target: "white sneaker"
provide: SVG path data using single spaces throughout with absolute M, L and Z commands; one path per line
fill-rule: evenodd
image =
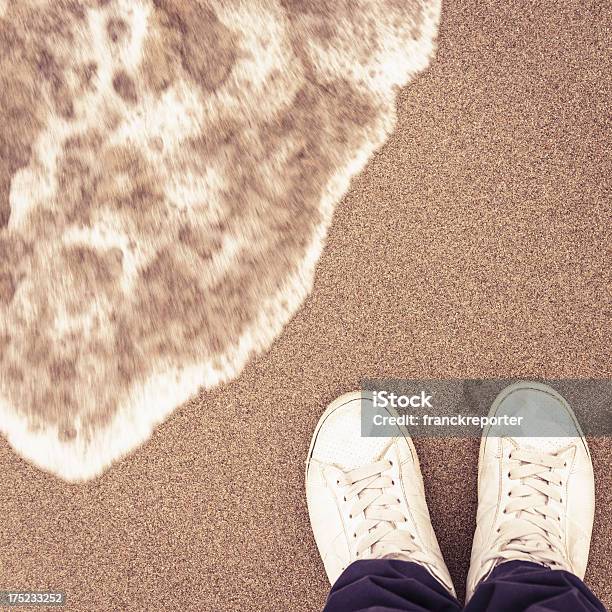
M 361 437 L 361 402 L 372 402 L 371 398 L 362 397 L 361 392 L 353 392 L 338 398 L 326 409 L 315 430 L 308 457 L 306 471 L 306 490 L 309 513 L 314 534 L 329 580 L 333 584 L 348 565 L 355 560 L 390 557 L 419 563 L 429 571 L 451 594 L 455 595 L 451 579 L 443 559 L 430 521 L 419 464 L 414 446 L 407 431 L 398 426 L 397 437 Z
M 532 561 L 553 569 L 564 569 L 583 579 L 586 570 L 594 515 L 594 476 L 588 447 L 574 413 L 565 399 L 549 386 L 539 383 L 521 382 L 509 386 L 500 393 L 494 402 L 489 415 L 502 414 L 519 416 L 536 415 L 540 422 L 555 427 L 560 423 L 566 435 L 562 437 L 486 437 L 493 430 L 486 428 L 483 432 L 479 457 L 477 525 L 473 545 L 465 599 L 470 598 L 478 584 L 500 563 L 512 560 Z

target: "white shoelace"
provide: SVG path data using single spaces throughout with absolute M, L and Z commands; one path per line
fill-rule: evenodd
M 364 512 L 364 519 L 356 527 L 353 537 L 357 539 L 356 550 L 356 558 L 378 558 L 399 553 L 409 555 L 412 560 L 425 563 L 429 560 L 408 530 L 399 530 L 396 526 L 409 520 L 399 506 L 401 501 L 389 490 L 395 483 L 387 472 L 394 465 L 386 459 L 374 463 L 345 472 L 336 483 L 342 487 L 349 487 L 344 492 L 344 501 L 349 504 L 353 502 L 349 509 L 350 519 Z
M 563 549 L 561 522 L 561 515 L 549 503 L 550 499 L 562 504 L 562 492 L 563 480 L 557 470 L 566 466 L 565 460 L 558 456 L 525 449 L 514 449 L 509 457 L 513 460 L 518 460 L 521 464 L 509 470 L 508 477 L 518 483 L 509 491 L 509 501 L 502 511 L 509 516 L 498 528 L 498 536 L 492 552 L 484 558 L 482 562 L 509 560 L 524 560 L 543 564 L 549 567 L 567 567 Z

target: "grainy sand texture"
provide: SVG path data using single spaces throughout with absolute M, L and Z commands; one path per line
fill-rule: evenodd
M 0 587 L 55 588 L 66 591 L 72 611 L 320 611 L 329 589 L 309 526 L 304 494 L 304 464 L 312 431 L 324 407 L 340 394 L 358 387 L 362 377 L 610 377 L 610 194 L 609 107 L 610 95 L 609 10 L 605 2 L 482 2 L 450 0 L 443 5 L 437 54 L 429 69 L 398 95 L 398 125 L 383 148 L 373 156 L 336 209 L 310 295 L 269 350 L 250 362 L 238 378 L 181 406 L 157 429 L 147 443 L 94 480 L 78 485 L 64 482 L 19 458 L 4 439 L 0 439 Z M 463 593 L 475 520 L 477 440 L 416 440 L 433 522 L 458 592 Z M 603 437 L 589 439 L 596 475 L 596 518 L 586 582 L 609 608 L 612 604 L 612 442 Z

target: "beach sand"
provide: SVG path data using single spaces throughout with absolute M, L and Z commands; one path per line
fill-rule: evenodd
M 362 377 L 601 377 L 610 375 L 609 216 L 610 164 L 606 125 L 610 96 L 610 58 L 604 54 L 609 17 L 605 3 L 483 3 L 449 1 L 444 3 L 437 56 L 429 70 L 399 96 L 397 129 L 338 205 L 312 293 L 268 353 L 252 361 L 237 381 L 180 407 L 141 448 L 92 483 L 69 485 L 23 462 L 0 438 L 0 588 L 57 589 L 68 593 L 69 610 L 225 610 L 308 611 L 322 608 L 329 587 L 310 530 L 303 487 L 304 465 L 312 431 L 325 406 L 338 395 L 358 387 Z M 458 592 L 464 590 L 476 510 L 476 469 L 478 441 L 474 440 L 417 440 L 434 525 Z M 596 472 L 597 508 L 587 583 L 607 606 L 612 606 L 611 563 L 612 441 L 604 437 L 589 440 Z

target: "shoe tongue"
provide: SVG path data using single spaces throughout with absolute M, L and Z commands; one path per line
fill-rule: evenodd
M 499 566 L 505 563 L 516 561 L 527 562 L 539 565 L 545 568 L 552 569 L 549 565 L 543 562 L 533 559 L 528 553 L 524 553 L 519 556 L 517 553 L 517 557 L 508 559 L 504 558 L 498 558 L 492 566 L 490 571 L 492 571 Z
M 399 552 L 388 553 L 382 556 L 381 559 L 399 560 L 406 561 L 412 561 L 411 557 L 407 554 L 403 553 Z

